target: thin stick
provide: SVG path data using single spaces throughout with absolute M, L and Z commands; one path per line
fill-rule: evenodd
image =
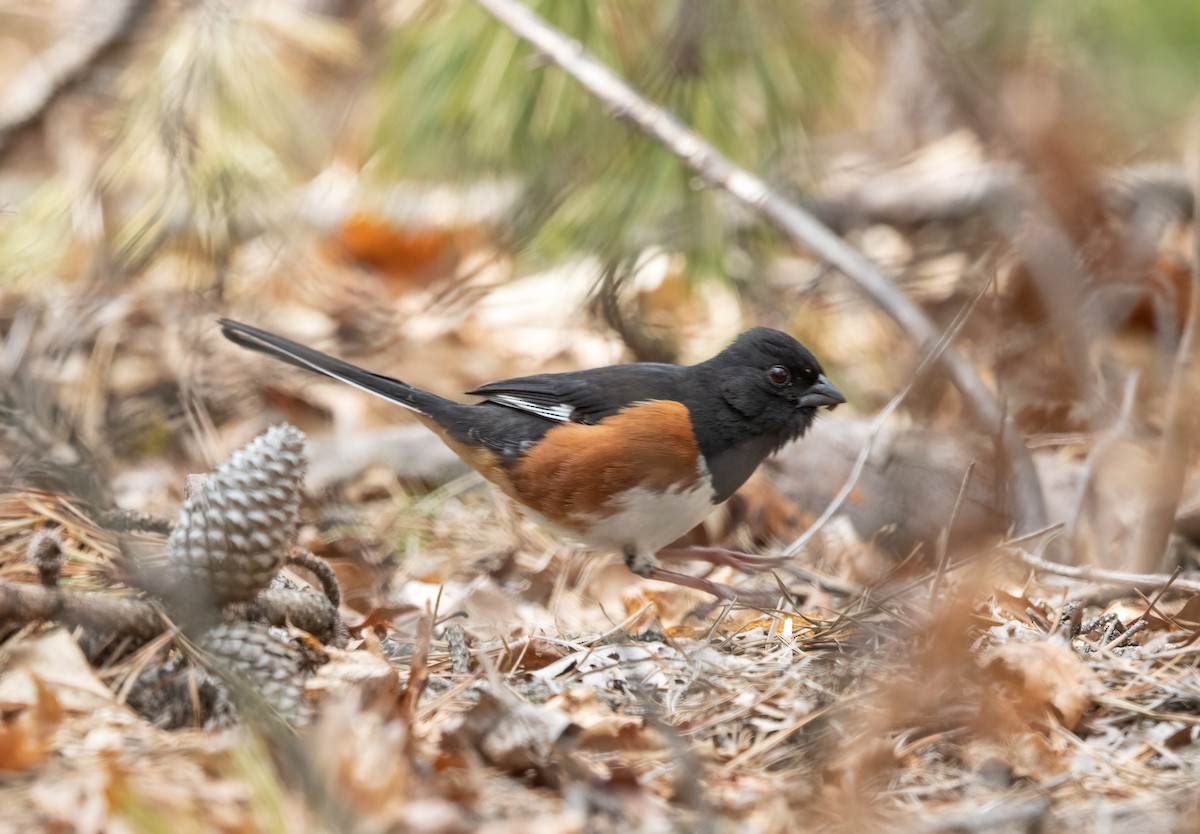
M 1048 535 L 1056 535 L 1061 531 L 1064 526 L 1063 522 L 1057 522 L 1034 531 L 1018 536 L 1010 538 L 1002 542 L 999 546 L 1011 548 Z
M 1072 542 L 1077 545 L 1078 524 L 1082 516 L 1096 468 L 1101 458 L 1128 430 L 1131 420 L 1140 374 L 1136 371 L 1132 371 L 1127 378 L 1118 417 L 1104 437 L 1097 441 L 1088 456 L 1078 485 L 1074 505 L 1067 526 L 1067 533 Z
M 1200 213 L 1194 213 L 1192 227 L 1193 259 L 1189 289 L 1190 295 L 1185 324 L 1176 353 L 1168 392 L 1158 475 L 1151 484 L 1134 551 L 1139 569 L 1148 570 L 1160 566 L 1167 549 L 1185 478 L 1185 470 L 1189 456 L 1190 432 L 1194 422 L 1191 383 L 1195 361 L 1193 346 L 1200 312 Z M 1191 127 L 1188 133 L 1192 184 L 1194 192 L 1200 180 L 1200 114 L 1194 114 Z
M 1048 561 L 1021 548 L 1012 548 L 1007 551 L 1032 570 L 1072 579 L 1093 582 L 1101 582 L 1139 590 L 1153 590 L 1169 583 L 1176 590 L 1192 594 L 1200 594 L 1200 581 L 1180 578 L 1172 580 L 1172 576 L 1163 574 L 1140 574 L 1083 566 L 1071 566 Z
M 954 524 L 956 520 L 973 472 L 977 463 L 973 460 L 968 466 L 963 478 L 949 519 L 938 540 L 937 547 L 937 567 L 930 591 L 930 603 L 936 601 L 946 572 L 948 557 L 948 548 L 949 538 Z
M 647 101 L 576 42 L 555 29 L 517 0 L 475 0 L 485 10 L 606 104 L 616 117 L 627 121 L 660 142 L 708 183 L 724 191 L 783 230 L 794 242 L 807 247 L 844 273 L 908 334 L 922 352 L 928 351 L 942 338 L 936 326 L 878 267 L 805 210 L 773 191 L 763 180 L 735 164 L 665 110 Z M 938 360 L 987 434 L 998 436 L 1010 464 L 1017 531 L 1024 532 L 1046 525 L 1046 513 L 1041 485 L 1031 457 L 1015 425 L 970 362 L 950 346 L 938 352 Z
M 427 607 L 417 626 L 417 632 L 410 663 L 409 677 L 405 688 L 399 697 L 398 712 L 407 722 L 410 727 L 415 722 L 419 703 L 428 681 L 428 658 L 432 640 L 432 635 L 435 613 Z

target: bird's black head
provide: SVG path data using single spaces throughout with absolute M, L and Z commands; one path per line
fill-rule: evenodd
M 759 327 L 744 332 L 727 348 L 707 363 L 720 373 L 720 395 L 727 405 L 752 423 L 761 427 L 786 429 L 787 440 L 802 435 L 811 423 L 819 407 L 832 408 L 846 400 L 827 379 L 819 362 L 807 348 L 791 336 L 774 329 Z
M 765 457 L 808 431 L 820 407 L 832 408 L 846 400 L 825 376 L 820 363 L 804 345 L 782 331 L 761 327 L 744 332 L 720 354 L 692 368 L 708 402 L 719 401 L 720 406 L 693 409 L 692 416 L 700 443 L 713 473 L 735 489 Z M 728 470 L 720 474 L 715 467 Z

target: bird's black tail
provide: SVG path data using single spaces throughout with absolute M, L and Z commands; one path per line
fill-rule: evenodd
M 396 379 L 371 372 L 270 332 L 222 317 L 219 321 L 224 336 L 239 346 L 266 354 L 293 365 L 343 382 L 423 415 L 434 416 L 452 402 Z

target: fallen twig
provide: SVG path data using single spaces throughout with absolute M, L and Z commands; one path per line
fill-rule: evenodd
M 170 627 L 162 604 L 151 599 L 124 597 L 109 593 L 76 591 L 0 581 L 0 625 L 19 625 L 42 620 L 59 622 L 72 627 L 79 626 L 105 635 L 124 635 L 144 640 L 153 638 Z M 259 594 L 253 601 L 226 607 L 225 612 L 237 619 L 253 620 L 276 626 L 292 625 L 315 636 L 324 643 L 335 644 L 340 638 L 340 617 L 323 595 L 314 592 L 270 589 Z
M 1048 561 L 1020 547 L 1003 548 L 1023 564 L 1033 570 L 1072 579 L 1091 582 L 1100 582 L 1143 591 L 1150 591 L 1171 583 L 1174 589 L 1192 594 L 1200 594 L 1200 580 L 1179 578 L 1172 580 L 1172 575 L 1131 573 L 1087 566 L 1071 566 Z
M 89 593 L 0 581 L 0 621 L 5 627 L 52 620 L 71 627 L 81 627 L 104 634 L 129 636 L 141 640 L 151 639 L 166 630 L 168 621 L 161 605 L 148 600 L 117 596 L 113 594 Z

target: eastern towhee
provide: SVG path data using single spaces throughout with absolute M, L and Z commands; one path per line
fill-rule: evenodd
M 782 331 L 761 327 L 748 330 L 713 358 L 692 366 L 638 363 L 516 378 L 486 384 L 467 393 L 484 398 L 477 404 L 458 403 L 384 375 L 370 372 L 267 331 L 221 318 L 222 333 L 234 343 L 349 384 L 410 410 L 463 460 L 528 511 L 538 521 L 592 547 L 621 552 L 634 573 L 712 590 L 713 586 L 659 568 L 657 557 L 721 560 L 712 549 L 662 550 L 692 528 L 737 490 L 765 458 L 807 431 L 819 409 L 846 402 L 809 349 Z M 737 558 L 732 562 L 744 567 L 756 557 L 717 551 Z

